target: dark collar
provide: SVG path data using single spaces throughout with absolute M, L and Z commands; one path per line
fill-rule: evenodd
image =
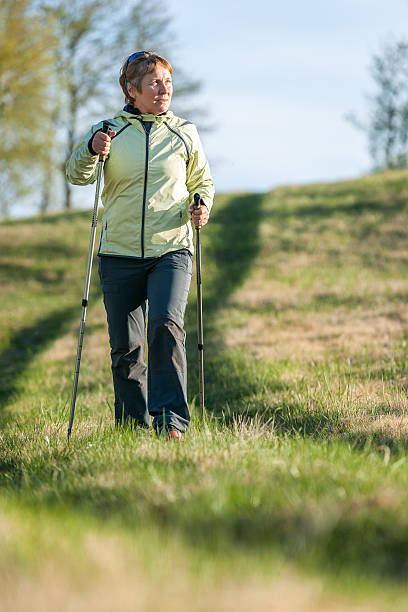
M 126 104 L 123 109 L 126 112 L 128 112 L 135 115 L 140 115 L 144 114 L 136 107 L 131 104 Z M 161 112 L 158 116 L 166 115 L 168 113 L 164 112 L 162 114 Z
M 136 115 L 140 115 L 142 114 L 140 110 L 136 107 L 131 104 L 126 104 L 124 108 L 122 109 L 126 112 L 128 112 Z

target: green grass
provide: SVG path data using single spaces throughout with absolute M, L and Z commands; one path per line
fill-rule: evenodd
M 184 444 L 171 444 L 149 432 L 113 429 L 112 396 L 105 317 L 94 269 L 73 437 L 67 446 L 66 432 L 90 222 L 90 213 L 66 214 L 0 224 L 2 300 L 0 347 L 0 580 L 4 598 L 15 610 L 34 609 L 161 610 L 226 610 L 269 609 L 278 598 L 286 610 L 406 610 L 407 602 L 408 493 L 407 349 L 406 337 L 408 172 L 391 172 L 340 183 L 281 188 L 266 194 L 219 195 L 208 227 L 203 232 L 203 263 L 207 425 L 203 426 L 196 417 Z M 198 397 L 194 280 L 186 318 L 190 402 L 195 416 Z

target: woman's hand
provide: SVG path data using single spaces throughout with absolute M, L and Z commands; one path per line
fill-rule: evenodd
M 192 202 L 189 207 L 189 212 L 192 217 L 192 221 L 197 229 L 199 229 L 207 224 L 209 217 L 209 212 L 207 207 L 203 203 L 199 208 L 195 208 Z
M 95 133 L 95 134 L 92 140 L 92 148 L 95 152 L 95 153 L 99 155 L 106 156 L 109 154 L 111 142 L 111 138 L 116 135 L 116 131 L 109 131 L 107 135 L 103 131 L 99 131 Z

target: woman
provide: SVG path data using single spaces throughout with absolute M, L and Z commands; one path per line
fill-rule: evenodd
M 207 223 L 213 200 L 214 189 L 209 167 L 194 124 L 173 115 L 169 108 L 172 96 L 172 67 L 166 59 L 150 51 L 133 53 L 123 65 L 119 81 L 125 96 L 126 106 L 109 123 L 111 129 L 107 135 L 101 131 L 102 122 L 94 126 L 74 150 L 67 164 L 67 177 L 72 184 L 83 185 L 96 181 L 98 154 L 106 156 L 102 202 L 104 206 L 99 252 L 99 272 L 108 322 L 115 398 L 115 424 L 129 423 L 150 426 L 152 417 L 156 432 L 166 432 L 168 437 L 181 439 L 189 424 L 190 416 L 186 392 L 186 364 L 184 318 L 192 271 L 193 238 L 190 215 L 196 227 L 202 227 Z M 198 191 L 205 203 L 198 210 L 193 208 L 193 196 Z M 147 318 L 148 367 L 145 362 L 145 330 Z

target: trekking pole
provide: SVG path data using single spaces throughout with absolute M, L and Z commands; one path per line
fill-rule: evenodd
M 197 288 L 197 310 L 198 330 L 197 328 L 198 342 L 199 370 L 199 383 L 200 411 L 201 419 L 203 422 L 205 417 L 204 398 L 204 351 L 203 328 L 202 303 L 202 289 L 201 266 L 201 255 L 200 232 L 200 228 L 196 227 L 196 266 Z M 199 194 L 195 192 L 194 197 L 194 208 L 196 209 L 200 208 L 203 202 Z
M 94 247 L 98 215 L 99 194 L 102 174 L 105 158 L 103 155 L 99 155 L 96 184 L 96 191 L 91 226 L 91 231 L 86 271 L 82 304 L 82 312 L 79 332 L 76 361 L 71 401 L 70 413 L 68 429 L 68 442 L 70 438 L 74 417 L 80 365 L 85 327 L 86 313 L 88 302 Z M 107 134 L 109 130 L 109 123 L 103 122 L 102 132 Z

